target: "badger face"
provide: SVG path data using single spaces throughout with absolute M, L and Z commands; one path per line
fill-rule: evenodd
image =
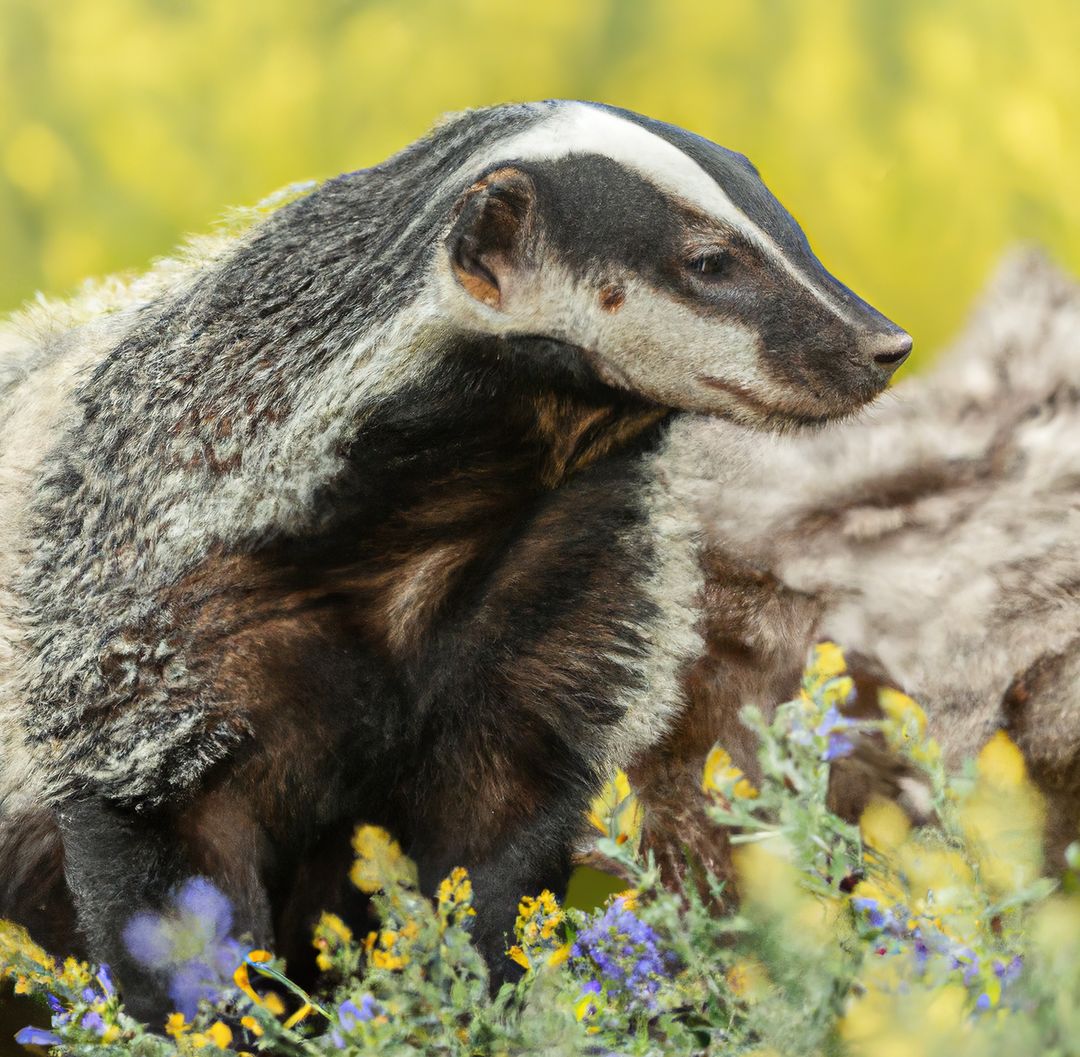
M 441 310 L 467 331 L 545 337 L 576 347 L 603 381 L 674 409 L 724 414 L 753 425 L 822 421 L 850 413 L 877 395 L 910 351 L 912 338 L 824 270 L 795 220 L 768 190 L 747 158 L 684 131 L 628 112 L 592 104 L 558 103 L 536 124 L 503 140 L 475 164 L 453 209 L 438 263 Z

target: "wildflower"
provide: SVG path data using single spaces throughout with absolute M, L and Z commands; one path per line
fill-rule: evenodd
M 37 1027 L 28 1026 L 17 1032 L 14 1040 L 19 1044 L 25 1046 L 35 1045 L 42 1046 L 52 1046 L 59 1045 L 62 1041 L 60 1037 L 54 1033 Z
M 346 1045 L 345 1036 L 355 1031 L 358 1025 L 385 1018 L 384 1010 L 371 994 L 366 993 L 361 996 L 359 1007 L 352 999 L 342 1001 L 336 1011 L 337 1026 L 331 1029 L 331 1040 L 336 1049 L 344 1049 Z
M 229 934 L 232 926 L 232 909 L 227 897 L 208 880 L 193 877 L 177 890 L 171 909 L 163 914 L 141 913 L 132 918 L 124 929 L 123 940 L 132 957 L 146 967 L 169 974 L 168 991 L 176 1009 L 189 1019 L 195 1015 L 200 999 L 213 1000 L 221 995 L 242 957 L 242 948 Z
M 98 967 L 96 978 L 105 996 L 110 997 L 115 994 L 115 987 L 110 974 L 108 964 L 103 964 Z
M 609 995 L 626 1001 L 631 1008 L 655 1009 L 657 995 L 664 980 L 669 977 L 675 966 L 674 955 L 662 949 L 659 938 L 653 929 L 616 900 L 601 916 L 595 917 L 590 924 L 579 932 L 571 948 L 571 958 L 588 964 L 606 982 Z
M 415 887 L 417 883 L 416 865 L 404 855 L 398 842 L 392 839 L 387 831 L 377 826 L 365 825 L 357 828 L 353 838 L 353 847 L 357 857 L 350 872 L 350 878 L 356 887 L 368 894 L 397 885 Z
M 703 791 L 716 794 L 723 798 L 730 796 L 745 799 L 753 799 L 759 797 L 759 792 L 744 776 L 742 770 L 734 766 L 729 753 L 717 744 L 710 751 L 705 764 L 702 783 Z
M 524 968 L 530 969 L 540 964 L 557 965 L 562 963 L 568 954 L 560 940 L 560 930 L 565 918 L 564 912 L 551 892 L 545 889 L 538 897 L 524 897 L 519 904 L 519 912 L 515 924 L 515 934 L 519 942 L 507 951 L 508 956 Z
M 851 737 L 845 732 L 858 727 L 858 723 L 842 715 L 836 705 L 832 704 L 814 731 L 816 737 L 826 737 L 828 741 L 822 756 L 823 761 L 830 762 L 847 756 L 854 752 L 855 745 Z
M 411 939 L 415 938 L 418 930 L 414 927 L 400 930 L 384 929 L 377 934 L 378 945 L 372 944 L 368 947 L 370 964 L 375 968 L 390 971 L 402 970 L 410 961 L 409 947 Z
M 100 1036 L 105 1034 L 106 1026 L 104 1021 L 99 1012 L 91 1010 L 85 1014 L 80 1022 L 81 1027 L 88 1030 L 92 1030 Z
M 473 895 L 472 883 L 465 868 L 458 867 L 453 870 L 450 875 L 441 881 L 437 894 L 437 903 L 440 916 L 448 925 L 464 924 L 466 920 L 475 915 L 475 911 L 471 904 Z
M 574 1009 L 576 1019 L 580 1021 L 595 1014 L 597 1010 L 595 996 L 602 994 L 602 986 L 598 980 L 592 979 L 583 984 L 581 996 L 575 1004 Z
M 178 1039 L 191 1029 L 184 1014 L 180 1012 L 173 1012 L 166 1017 L 165 1030 L 166 1034 L 176 1039 Z
M 600 833 L 619 844 L 629 843 L 635 848 L 641 836 L 642 822 L 642 812 L 640 803 L 633 791 L 626 773 L 619 769 L 605 784 L 600 793 L 592 802 L 588 820 Z
M 242 1016 L 240 1023 L 244 1028 L 257 1038 L 264 1034 L 264 1029 L 254 1017 L 250 1015 Z
M 196 1033 L 191 1036 L 191 1042 L 196 1047 L 204 1047 L 210 1045 L 222 1050 L 228 1049 L 232 1041 L 232 1032 L 221 1020 L 213 1022 L 205 1033 Z

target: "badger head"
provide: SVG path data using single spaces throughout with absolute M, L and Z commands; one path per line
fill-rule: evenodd
M 670 408 L 727 415 L 752 425 L 818 422 L 849 414 L 879 394 L 911 348 L 911 337 L 828 273 L 814 255 L 796 221 L 763 184 L 754 166 L 743 156 L 683 130 L 628 112 L 584 102 L 551 104 L 539 120 L 492 145 L 463 172 L 463 187 L 449 217 L 437 264 L 440 310 L 470 332 L 547 338 L 572 347 L 602 381 Z

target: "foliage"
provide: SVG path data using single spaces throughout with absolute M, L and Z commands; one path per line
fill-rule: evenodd
M 510 100 L 562 96 L 610 101 L 689 128 L 750 155 L 837 275 L 914 333 L 920 356 L 951 331 L 1001 249 L 1019 238 L 1042 241 L 1074 269 L 1080 269 L 1080 200 L 1073 186 L 1080 158 L 1080 67 L 1075 61 L 1080 9 L 1072 0 L 818 0 L 732 0 L 708 5 L 685 0 L 548 0 L 544 4 L 486 3 L 475 0 L 258 1 L 170 0 L 0 0 L 0 310 L 11 309 L 38 289 L 61 295 L 84 276 L 141 266 L 192 230 L 203 230 L 228 203 L 256 201 L 279 185 L 370 165 L 423 133 L 443 111 Z
M 592 913 L 561 908 L 549 891 L 523 896 L 510 957 L 524 970 L 520 980 L 490 994 L 487 967 L 472 945 L 473 895 L 467 872 L 455 868 L 431 900 L 420 894 L 413 866 L 388 834 L 370 826 L 357 830 L 353 881 L 373 897 L 382 926 L 360 939 L 335 915 L 325 914 L 313 934 L 322 981 L 315 995 L 297 988 L 271 953 L 232 946 L 228 903 L 205 881 L 187 882 L 169 911 L 135 918 L 125 936 L 130 953 L 149 966 L 173 973 L 177 1010 L 156 1035 L 127 1016 L 106 968 L 55 962 L 15 926 L 0 925 L 0 973 L 49 1003 L 53 1025 L 20 1033 L 22 1041 L 87 1056 L 213 1053 L 495 1055 L 521 1053 L 616 1055 L 692 1054 L 914 1057 L 1075 1053 L 1080 1005 L 1080 882 L 1070 870 L 1061 892 L 1040 873 L 1043 806 L 1016 747 L 1001 733 L 959 775 L 946 775 L 918 704 L 896 691 L 881 690 L 884 720 L 847 722 L 840 709 L 853 690 L 839 648 L 827 643 L 813 649 L 799 695 L 768 718 L 749 708 L 744 718 L 759 736 L 763 781 L 753 787 L 718 746 L 702 774 L 711 816 L 733 846 L 734 891 L 716 876 L 678 896 L 661 887 L 656 865 L 637 850 L 638 804 L 622 775 L 592 805 L 598 852 L 625 868 L 634 885 Z M 856 827 L 834 816 L 826 806 L 830 767 L 870 733 L 879 733 L 922 774 L 932 795 L 936 821 L 917 830 L 893 802 L 874 801 Z M 220 972 L 231 951 L 236 970 Z

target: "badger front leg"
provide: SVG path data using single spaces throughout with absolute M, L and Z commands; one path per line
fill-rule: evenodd
M 595 784 L 582 746 L 561 745 L 554 732 L 516 731 L 516 744 L 507 737 L 511 731 L 483 731 L 462 723 L 454 736 L 443 741 L 442 761 L 430 761 L 442 771 L 429 788 L 414 824 L 417 837 L 408 847 L 418 866 L 422 891 L 434 894 L 440 880 L 458 866 L 466 867 L 472 881 L 476 914 L 473 929 L 474 942 L 486 960 L 493 989 L 521 974 L 506 952 L 516 942 L 513 929 L 520 899 L 549 890 L 562 901 L 572 869 L 572 851 L 583 829 L 584 814 Z
M 160 1031 L 165 1016 L 175 1008 L 168 969 L 150 968 L 125 941 L 125 928 L 137 913 L 165 911 L 178 886 L 192 876 L 206 876 L 231 900 L 234 936 L 249 935 L 257 945 L 267 943 L 271 935 L 268 901 L 252 860 L 239 870 L 229 868 L 251 846 L 250 834 L 240 825 L 229 834 L 236 850 L 223 855 L 222 830 L 200 831 L 200 818 L 210 817 L 205 805 L 214 797 L 203 797 L 184 813 L 132 811 L 96 796 L 67 802 L 56 812 L 64 846 L 65 875 L 92 961 L 109 964 L 119 982 L 127 1011 Z M 235 813 L 214 812 L 230 822 L 236 822 Z

